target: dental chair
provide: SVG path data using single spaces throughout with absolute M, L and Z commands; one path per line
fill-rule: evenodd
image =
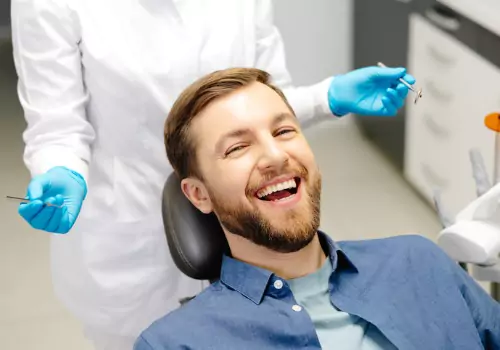
M 194 207 L 181 190 L 180 181 L 174 172 L 168 178 L 164 187 L 162 201 L 162 216 L 169 249 L 175 263 L 184 274 L 194 279 L 215 282 L 219 277 L 223 254 L 229 252 L 229 247 L 219 222 L 214 214 L 204 214 Z M 184 303 L 192 298 L 187 298 L 180 301 Z
M 443 230 L 439 233 L 437 243 L 451 258 L 458 262 L 467 270 L 467 265 L 471 266 L 471 276 L 480 281 L 491 283 L 491 296 L 500 303 L 500 172 L 494 176 L 495 185 L 490 184 L 484 162 L 478 150 L 472 149 L 470 155 L 473 176 L 476 182 L 476 187 L 478 198 L 465 207 L 455 218 L 449 218 L 444 209 L 437 191 L 434 200 L 436 209 L 443 225 Z M 500 158 L 496 160 L 495 169 L 500 169 Z

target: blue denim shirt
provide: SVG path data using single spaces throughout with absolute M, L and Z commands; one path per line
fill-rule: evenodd
M 433 242 L 418 236 L 403 236 L 383 239 L 335 243 L 323 233 L 319 232 L 323 248 L 328 255 L 334 268 L 329 280 L 331 303 L 340 310 L 360 317 L 376 326 L 398 349 L 405 350 L 461 350 L 500 349 L 500 304 L 495 301 Z M 284 349 L 321 349 L 313 324 L 307 313 L 297 305 L 286 281 L 268 271 L 224 256 L 220 280 L 214 283 L 185 305 L 152 324 L 137 340 L 134 350 L 187 349 L 247 350 Z

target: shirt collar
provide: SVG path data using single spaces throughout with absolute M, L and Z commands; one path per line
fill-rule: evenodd
M 235 290 L 252 301 L 257 304 L 261 302 L 269 282 L 274 275 L 271 271 L 251 265 L 224 255 L 222 263 L 220 281 L 227 286 Z M 332 264 L 333 269 L 333 273 L 345 270 L 352 270 L 357 273 L 359 271 L 354 264 L 334 241 L 327 235 L 321 231 L 318 231 L 319 239 L 323 249 L 328 256 Z

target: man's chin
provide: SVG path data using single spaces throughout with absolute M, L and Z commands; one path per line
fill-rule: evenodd
M 261 242 L 261 245 L 273 251 L 281 253 L 293 253 L 299 251 L 307 246 L 313 239 L 316 234 L 315 230 L 311 229 L 310 231 L 294 232 L 283 232 L 278 235 L 272 235 L 267 242 Z
M 275 230 L 279 232 L 282 231 L 286 231 L 298 226 L 306 226 L 314 221 L 312 210 L 309 206 L 302 206 L 300 205 L 294 208 L 285 209 L 267 210 L 261 210 L 260 213 L 261 217 L 265 219 L 271 226 Z

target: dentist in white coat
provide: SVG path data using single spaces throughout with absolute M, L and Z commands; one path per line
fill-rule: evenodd
M 392 117 L 402 105 L 409 90 L 397 80 L 402 77 L 412 85 L 415 81 L 403 68 L 367 67 L 305 87 L 293 87 L 285 65 L 283 42 L 272 20 L 271 0 L 237 0 L 194 1 L 190 0 L 12 0 L 12 31 L 15 63 L 19 79 L 18 93 L 26 118 L 24 162 L 33 176 L 26 193 L 33 203 L 20 205 L 19 214 L 35 229 L 51 232 L 51 263 L 55 294 L 84 325 L 86 334 L 98 350 L 131 350 L 136 336 L 153 321 L 179 305 L 179 299 L 196 294 L 202 289 L 201 282 L 189 279 L 177 269 L 169 254 L 161 218 L 161 195 L 164 182 L 172 170 L 165 158 L 162 132 L 165 117 L 178 94 L 196 79 L 214 70 L 237 66 L 254 66 L 270 72 L 278 86 L 283 88 L 298 117 L 303 121 L 318 117 L 341 116 L 350 112 Z M 52 203 L 63 207 L 47 206 L 43 203 Z

